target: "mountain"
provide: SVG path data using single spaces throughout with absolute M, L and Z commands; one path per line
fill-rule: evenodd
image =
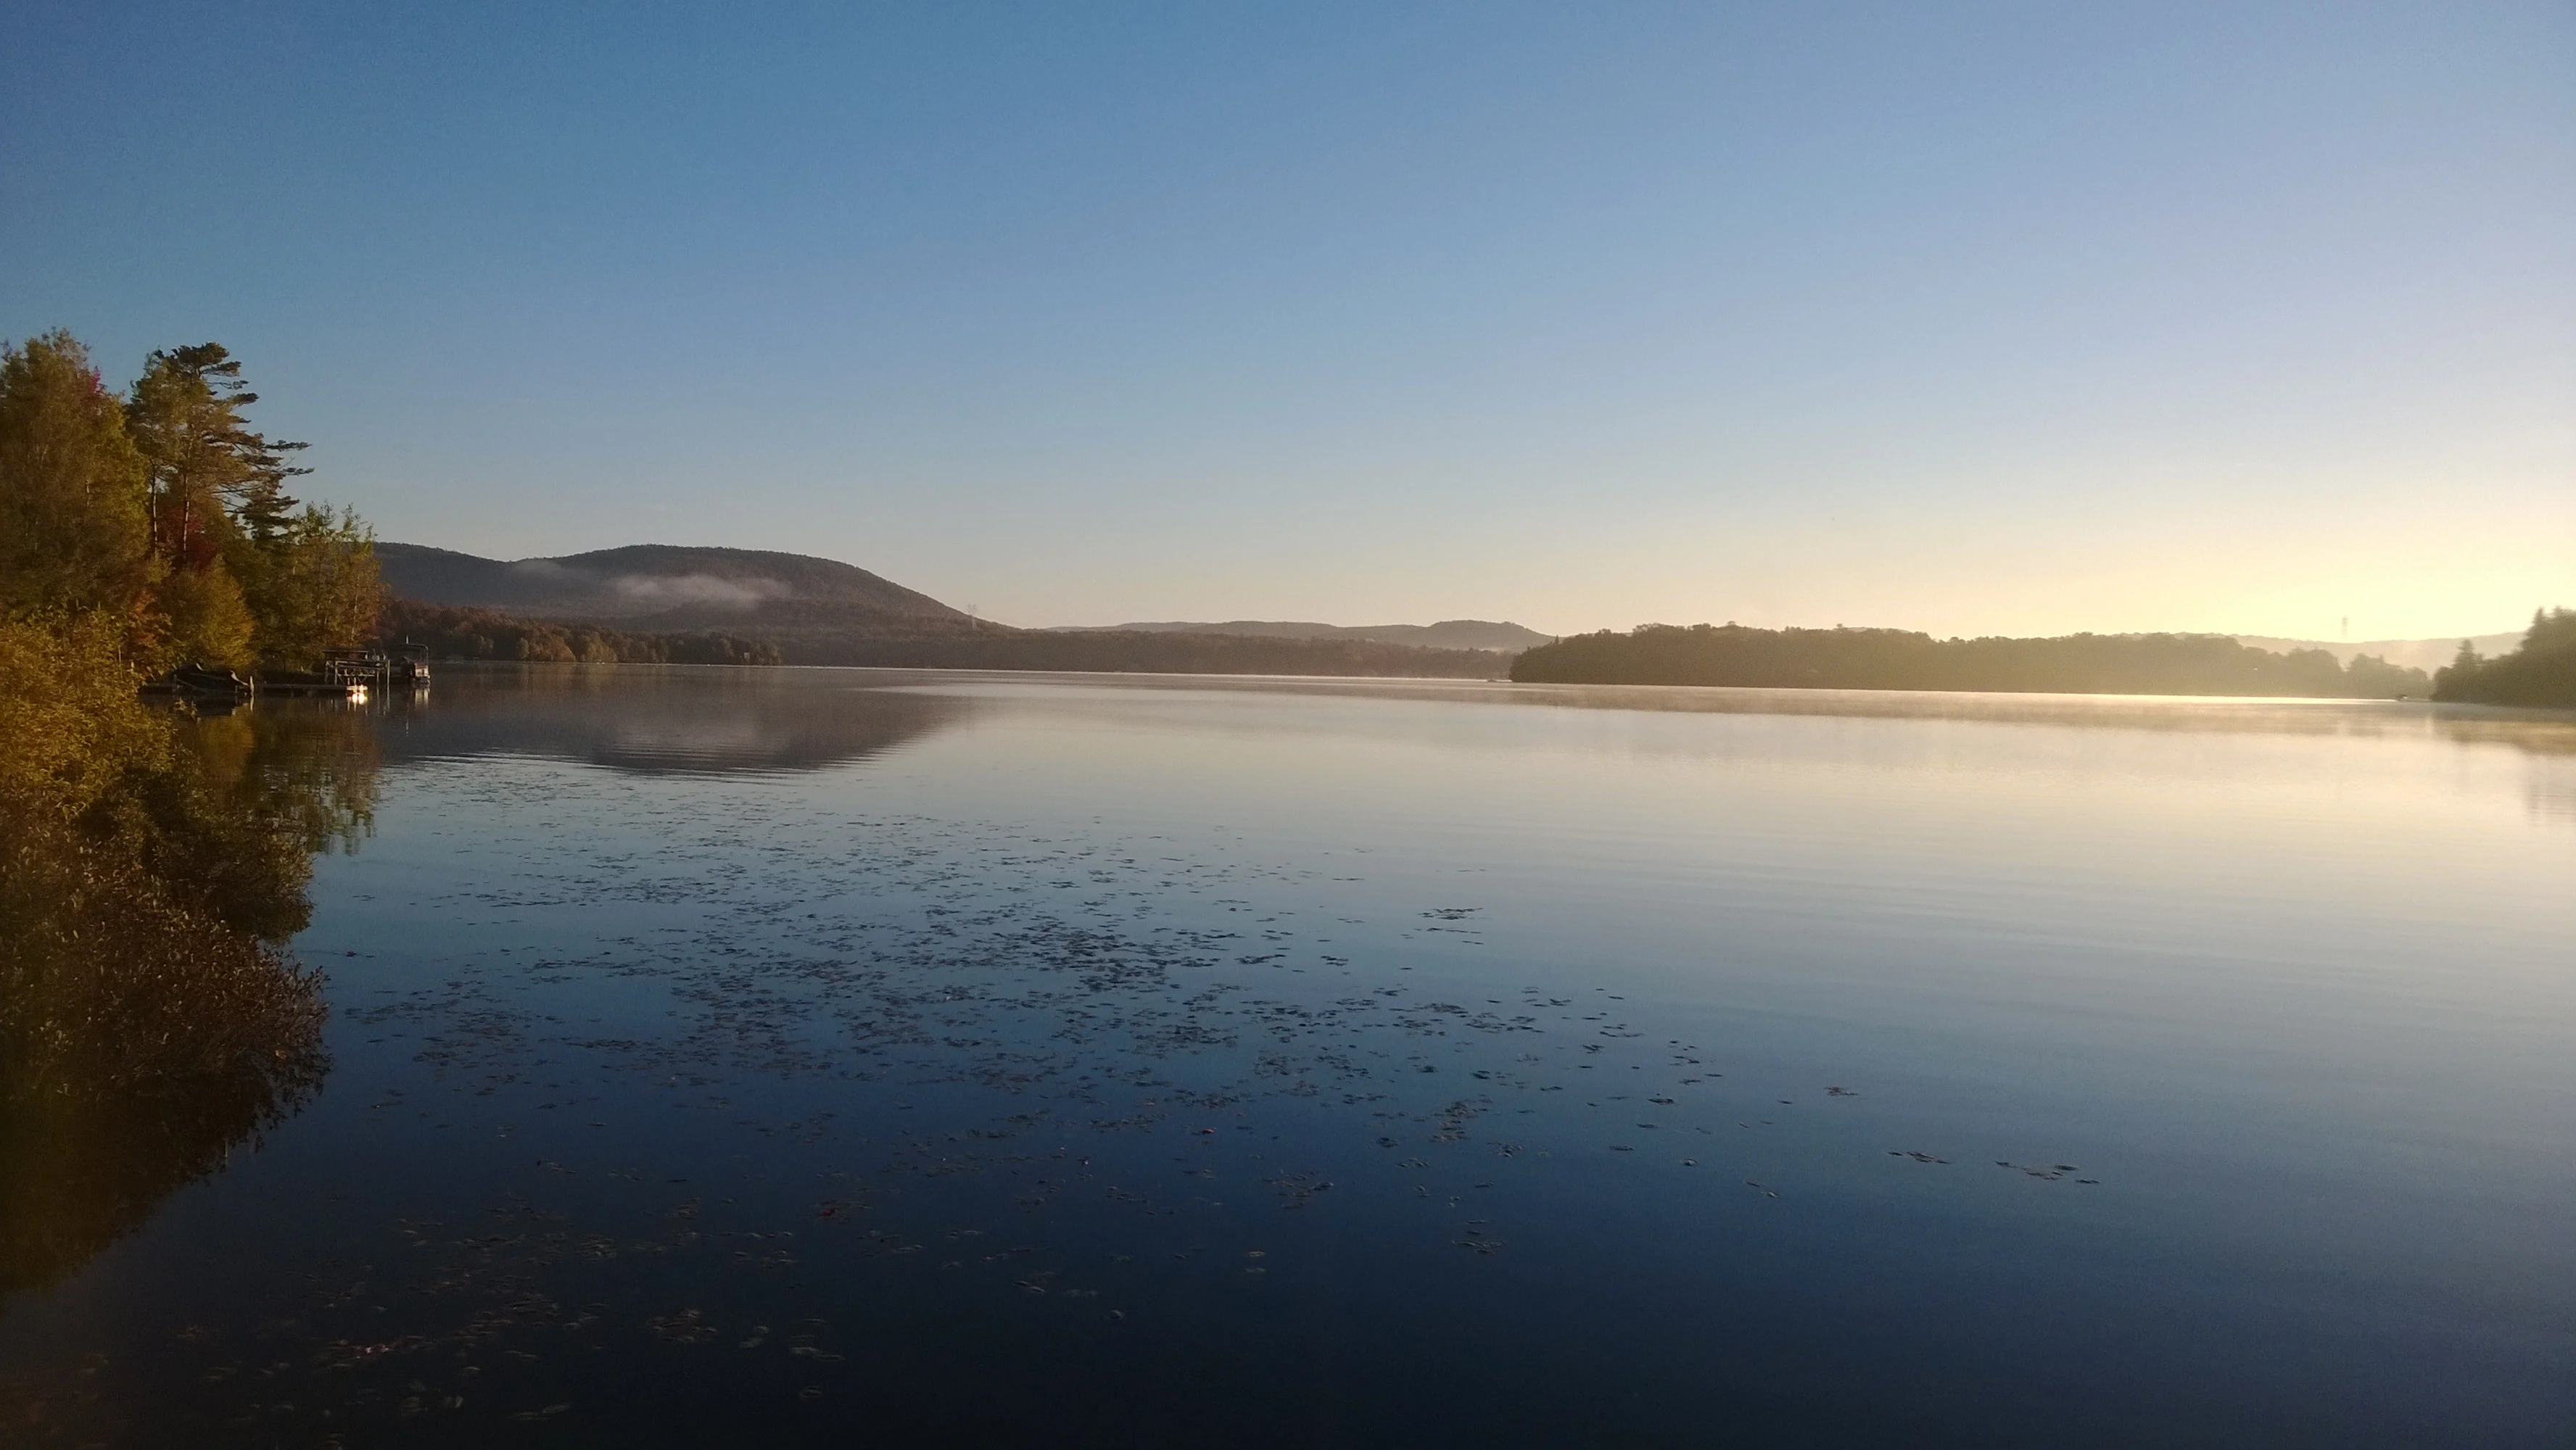
M 1318 625 L 1321 635 L 1261 635 L 1181 626 L 1074 632 L 1018 630 L 972 617 L 852 565 L 810 556 L 723 548 L 635 546 L 560 557 L 501 561 L 425 546 L 380 542 L 377 555 L 393 601 L 380 622 L 386 639 L 419 642 L 443 658 L 611 662 L 772 663 L 981 669 L 1490 679 L 1504 666 L 1492 647 L 1440 648 L 1431 637 L 1457 626 L 1529 634 L 1509 625 L 1394 626 L 1394 641 Z
M 1059 632 L 1133 632 L 1313 639 L 1356 639 L 1437 648 L 1513 652 L 1549 642 L 1553 638 L 1514 623 L 1473 620 L 1450 620 L 1428 625 L 1337 626 L 1311 622 L 1239 620 L 1219 623 L 1191 622 L 1138 622 L 1107 626 L 1061 627 Z
M 797 554 L 724 548 L 638 545 L 559 557 L 499 561 L 428 546 L 380 542 L 376 551 L 387 587 L 395 596 L 431 604 L 483 608 L 539 619 L 606 623 L 633 630 L 718 629 L 786 636 L 822 629 L 841 634 L 924 636 L 975 633 L 978 622 L 938 601 L 846 563 Z
M 2303 650 L 2323 650 L 2335 656 L 2339 664 L 2349 665 L 2356 655 L 2374 655 L 2393 665 L 2430 671 L 2451 664 L 2464 637 L 2470 640 L 2481 655 L 2493 656 L 2513 651 L 2523 639 L 2522 631 L 2469 637 L 2452 636 L 2430 639 L 2333 642 L 2257 636 L 2229 636 L 2247 647 L 2285 654 Z

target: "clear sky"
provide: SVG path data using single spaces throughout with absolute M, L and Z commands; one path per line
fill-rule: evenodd
M 356 505 L 387 537 L 515 558 L 636 542 L 712 543 L 826 554 L 1021 625 L 1250 616 L 1369 623 L 1475 615 L 1561 632 L 1654 621 L 1898 625 L 1962 633 L 2183 628 L 2359 639 L 2492 631 L 2576 597 L 2576 4 L 2486 3 L 1397 5 L 1315 4 L 7 6 L 0 16 L 0 336 L 70 326 L 122 380 L 152 347 L 219 339 L 247 359 L 268 431 L 312 440 L 310 495 Z

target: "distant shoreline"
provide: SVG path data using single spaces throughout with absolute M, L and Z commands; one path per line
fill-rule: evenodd
M 1513 663 L 1512 678 L 1522 682 L 1615 685 L 1666 685 L 2220 697 L 2391 698 L 2431 694 L 2428 674 L 2361 655 L 2345 666 L 2323 649 L 2277 654 L 2214 635 L 2078 635 L 2044 638 L 1937 639 L 1927 634 L 1889 629 L 1767 629 L 1704 625 L 1685 627 L 1661 625 L 1575 636 L 1523 652 Z

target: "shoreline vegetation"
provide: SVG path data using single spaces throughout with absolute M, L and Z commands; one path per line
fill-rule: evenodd
M 1190 633 L 1168 630 L 1023 630 L 983 621 L 975 632 L 909 636 L 814 627 L 750 634 L 719 630 L 623 630 L 601 623 L 525 618 L 494 609 L 387 598 L 377 636 L 380 647 L 417 646 L 442 661 L 840 666 L 1018 671 L 1477 679 L 1532 683 L 2415 700 L 2576 709 L 2576 610 L 2541 610 L 2517 652 L 2486 659 L 2465 643 L 2455 663 L 2433 674 L 2364 654 L 2343 665 L 2326 649 L 2270 651 L 2216 635 L 2149 634 L 1943 640 L 1910 630 L 1650 626 L 1569 637 L 1520 652 L 1425 647 L 1358 638 Z
M 371 635 L 380 595 L 368 535 L 352 515 L 301 505 L 285 493 L 298 444 L 270 440 L 247 427 L 240 365 L 213 343 L 154 353 L 127 391 L 109 390 L 78 340 L 60 331 L 0 350 L 0 740 L 0 1146 L 0 1294 L 51 1282 L 137 1223 L 172 1189 L 219 1167 L 233 1147 L 296 1109 L 325 1074 L 320 981 L 284 948 L 305 922 L 311 852 L 364 831 L 372 805 L 364 744 L 345 738 L 352 721 L 322 716 L 255 730 L 247 719 L 201 720 L 142 702 L 142 681 L 181 663 L 299 669 Z
M 567 624 L 515 617 L 495 610 L 468 606 L 447 606 L 389 597 L 380 616 L 378 635 L 381 646 L 409 645 L 424 649 L 436 660 L 488 660 L 557 663 L 675 663 L 756 666 L 784 664 L 783 652 L 774 641 L 751 639 L 713 630 L 634 632 L 590 624 Z
M 299 502 L 285 492 L 288 481 L 311 471 L 291 462 L 305 444 L 270 439 L 249 428 L 242 411 L 257 400 L 224 347 L 211 343 L 154 352 L 137 380 L 122 394 L 107 389 L 80 342 L 59 330 L 0 352 L 0 611 L 12 620 L 110 618 L 118 622 L 125 659 L 148 675 L 187 661 L 222 668 L 311 669 L 326 650 L 362 645 L 373 632 L 383 595 L 369 531 L 350 513 Z
M 2224 636 L 2162 634 L 1958 639 L 1884 628 L 1761 629 L 1730 625 L 1659 625 L 1573 636 L 1523 652 L 1511 664 L 1514 682 L 1945 691 L 2367 698 L 2424 697 L 2433 687 L 2424 672 L 2361 655 L 2345 668 L 2325 649 L 2276 653 L 2246 646 Z
M 2481 657 L 2465 640 L 2454 663 L 2436 672 L 2431 697 L 2439 701 L 2576 710 L 2576 611 L 2557 608 L 2537 611 L 2523 641 L 2513 653 L 2489 659 Z
M 1140 631 L 1035 631 L 985 623 L 978 632 L 912 636 L 826 629 L 789 629 L 756 638 L 717 630 L 629 631 L 602 624 L 524 618 L 489 609 L 392 599 L 384 610 L 380 644 L 423 646 L 434 660 L 457 661 L 799 665 L 1128 673 L 1177 673 L 1498 679 L 1510 656 L 1487 650 L 1421 647 L 1354 638 L 1272 637 Z

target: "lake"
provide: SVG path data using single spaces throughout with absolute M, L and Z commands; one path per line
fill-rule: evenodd
M 369 777 L 366 825 L 318 863 L 297 955 L 329 972 L 328 1074 L 283 1117 L 193 1146 L 140 1126 L 116 1154 L 179 1164 L 46 1282 L 0 1299 L 0 1441 L 151 1444 L 2058 1445 L 2566 1446 L 2576 1431 L 2576 717 L 2401 704 L 626 667 L 443 668 L 432 694 L 356 710 L 260 704 L 253 730 L 324 727 Z

